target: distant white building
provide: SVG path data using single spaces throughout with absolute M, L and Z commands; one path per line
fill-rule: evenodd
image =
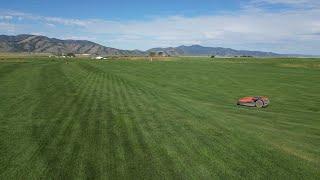
M 98 56 L 94 59 L 99 60 L 106 60 L 107 58 L 106 57 Z

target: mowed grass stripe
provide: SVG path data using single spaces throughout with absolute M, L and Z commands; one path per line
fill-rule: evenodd
M 120 93 L 120 97 L 122 97 L 124 103 L 122 104 L 125 110 L 124 114 L 124 118 L 129 134 L 130 139 L 129 139 L 132 143 L 132 155 L 134 158 L 132 161 L 131 166 L 135 166 L 136 171 L 144 171 L 144 176 L 156 177 L 160 177 L 161 172 L 157 171 L 154 171 L 156 164 L 155 159 L 152 159 L 153 154 L 151 153 L 151 149 L 147 145 L 145 141 L 146 136 L 142 133 L 142 129 L 139 126 L 139 122 L 136 120 L 138 119 L 144 118 L 136 112 L 139 111 L 134 107 L 137 105 L 133 98 L 129 96 L 129 91 L 133 91 L 134 96 L 138 96 L 139 92 L 132 88 L 128 87 L 126 83 L 120 77 L 115 77 L 117 83 L 121 88 Z M 134 163 L 136 162 L 141 162 L 138 164 Z M 143 179 L 143 176 L 139 177 Z
M 128 179 L 134 177 L 138 179 L 183 179 L 234 178 L 317 179 L 319 175 L 319 133 L 318 108 L 314 106 L 317 102 L 311 102 L 304 106 L 299 104 L 302 100 L 295 102 L 291 95 L 295 93 L 301 94 L 305 91 L 308 95 L 303 101 L 308 102 L 319 95 L 310 93 L 316 91 L 318 85 L 302 80 L 318 76 L 319 72 L 315 70 L 301 69 L 293 70 L 279 66 L 284 60 L 275 61 L 243 60 L 246 64 L 228 60 L 224 61 L 217 60 L 213 62 L 204 59 L 200 61 L 152 62 L 143 62 L 115 61 L 107 62 L 71 61 L 67 64 L 56 61 L 32 61 L 25 63 L 17 69 L 7 69 L 9 76 L 2 76 L 3 83 L 0 87 L 6 94 L 4 100 L 0 102 L 0 123 L 5 126 L 5 131 L 1 132 L 0 154 L 6 156 L 1 158 L 0 171 L 1 178 L 48 178 L 81 179 L 85 178 L 100 179 Z M 259 94 L 264 92 L 272 97 L 272 107 L 259 110 L 234 106 L 234 102 L 237 98 L 247 94 Z M 18 83 L 23 76 L 30 80 L 25 83 Z M 7 136 L 18 135 L 9 142 Z M 7 111 L 14 106 L 20 106 L 13 111 Z M 272 87 L 267 90 L 262 84 Z M 257 88 L 252 88 L 252 84 L 258 84 Z M 287 86 L 295 89 L 286 91 Z M 254 75 L 262 71 L 258 76 Z
M 217 113 L 219 111 L 214 112 Z M 221 114 L 223 114 L 222 112 Z M 199 109 L 198 108 L 198 110 L 199 110 Z M 200 112 L 201 112 L 201 111 L 200 110 Z M 230 117 L 231 117 L 231 116 L 230 115 Z
M 59 96 L 55 96 L 51 94 L 46 93 L 42 94 L 47 98 L 43 98 L 45 103 L 38 106 L 41 110 L 45 105 L 44 104 L 52 102 L 60 102 L 52 106 L 48 106 L 48 108 L 53 109 L 57 108 L 59 110 L 58 112 L 52 111 L 53 115 L 54 114 L 52 118 L 50 118 L 51 122 L 49 121 L 42 122 L 39 127 L 33 126 L 41 131 L 37 133 L 35 128 L 34 136 L 35 140 L 39 141 L 40 154 L 42 155 L 42 159 L 47 159 L 45 163 L 47 167 L 45 173 L 60 175 L 62 175 L 66 173 L 61 172 L 61 174 L 56 173 L 61 166 L 61 160 L 58 159 L 63 158 L 63 153 L 60 157 L 60 154 L 64 148 L 61 144 L 61 147 L 55 148 L 60 142 L 58 141 L 67 141 L 70 136 L 66 136 L 63 134 L 64 130 L 72 121 L 72 117 L 70 118 L 72 111 L 74 105 L 76 109 L 77 102 L 82 100 L 81 95 L 80 97 L 74 96 L 70 99 L 70 94 L 74 92 L 76 89 L 70 90 L 70 89 L 65 92 Z M 80 90 L 86 91 L 87 82 L 92 82 L 89 75 L 88 81 L 84 83 L 84 87 L 80 86 Z M 39 114 L 39 110 L 35 110 L 35 114 Z M 39 157 L 39 153 L 35 153 L 35 157 Z M 45 81 L 53 82 L 49 79 Z M 67 79 L 63 79 L 63 81 L 67 81 Z M 47 112 L 44 116 L 48 116 Z M 69 85 L 68 88 L 72 88 Z M 51 96 L 53 99 L 49 99 Z M 49 112 L 45 110 L 43 111 Z
M 252 115 L 251 119 L 256 119 L 254 117 L 255 113 L 252 113 L 253 117 Z M 230 117 L 232 117 L 231 115 Z M 249 115 L 248 117 L 250 117 Z M 249 112 L 249 111 L 248 110 L 248 112 Z M 257 122 L 257 121 L 256 120 L 256 122 Z
M 163 174 L 169 175 L 173 178 L 182 178 L 183 174 L 176 171 L 173 169 L 177 169 L 173 160 L 168 154 L 167 149 L 159 150 L 162 147 L 156 147 L 159 151 L 155 150 L 154 153 L 154 158 L 157 158 L 157 153 L 160 153 L 161 157 L 162 160 L 167 159 L 163 164 L 159 164 L 164 168 L 162 171 Z M 163 123 L 164 124 L 166 123 L 164 119 L 160 116 L 155 116 L 153 115 L 158 114 L 155 109 L 159 111 L 161 111 L 160 105 L 159 107 L 157 104 L 155 108 L 151 109 L 151 111 L 147 109 L 140 109 L 141 112 L 145 112 L 142 118 L 140 115 L 136 122 L 134 122 L 133 126 L 139 126 L 139 124 L 152 124 L 150 116 L 152 116 L 154 121 L 158 121 Z M 153 107 L 156 105 L 149 103 L 145 98 L 141 98 L 143 97 L 147 97 L 150 101 L 150 99 L 157 99 L 157 96 L 154 96 L 154 93 L 150 93 L 153 95 L 146 95 L 149 93 L 146 91 L 142 91 L 138 93 L 141 95 L 137 97 L 140 97 L 140 99 L 135 98 L 135 100 L 134 104 L 131 104 L 133 107 L 138 105 L 138 107 L 142 107 L 144 106 L 149 107 Z M 157 127 L 147 125 L 143 127 L 144 131 L 149 131 L 148 134 L 150 134 L 154 133 L 159 130 Z M 174 138 L 171 136 L 175 129 L 171 129 L 163 128 L 160 130 L 165 134 L 166 134 L 172 138 Z M 123 84 L 127 86 L 127 89 L 134 89 L 134 87 L 130 87 L 130 83 L 121 79 Z M 140 130 L 136 130 L 135 133 L 139 132 L 139 139 L 141 143 L 142 134 L 140 134 Z M 150 143 L 154 143 L 154 146 L 159 146 L 158 142 L 147 142 Z M 136 97 L 138 96 L 133 94 L 130 98 Z M 142 144 L 145 144 L 145 141 L 143 139 Z M 142 103 L 138 101 L 143 101 Z M 147 138 L 151 138 L 153 137 L 149 137 Z
M 93 152 L 95 148 L 96 147 L 92 146 L 92 142 L 96 140 L 92 137 L 94 133 L 94 132 L 91 127 L 94 121 L 94 117 L 92 117 L 92 114 L 96 108 L 97 98 L 95 94 L 96 90 L 99 86 L 99 76 L 96 74 L 94 74 L 94 78 L 88 86 L 90 86 L 90 90 L 87 95 L 86 97 L 86 101 L 84 103 L 84 108 L 81 116 L 80 123 L 80 138 L 87 143 L 82 143 L 82 147 L 83 151 L 81 153 L 82 160 L 81 164 L 80 169 L 82 169 L 82 176 L 91 177 L 89 178 L 99 177 L 99 169 L 95 167 L 97 164 L 93 162 L 93 158 L 95 155 Z
M 89 76 L 88 81 L 83 83 L 89 88 L 84 88 L 83 92 L 79 91 L 79 96 L 76 96 L 77 101 L 73 102 L 76 105 L 71 105 L 70 107 L 71 109 L 69 115 L 67 115 L 69 122 L 67 122 L 66 127 L 63 131 L 63 136 L 61 136 L 66 138 L 67 142 L 63 142 L 62 146 L 64 143 L 67 147 L 64 149 L 69 150 L 72 155 L 72 156 L 65 155 L 67 156 L 65 157 L 69 157 L 72 158 L 68 161 L 67 161 L 66 165 L 61 164 L 57 166 L 58 168 L 71 170 L 71 172 L 78 168 L 74 163 L 78 161 L 73 156 L 75 155 L 73 154 L 78 154 L 81 147 L 79 144 L 81 144 L 82 139 L 83 138 L 79 137 L 80 132 L 82 132 L 79 128 L 79 114 L 85 110 L 86 108 L 86 104 L 82 106 L 83 102 L 84 103 L 87 96 L 88 91 L 90 91 L 88 84 L 89 82 L 93 82 L 92 79 L 93 75 Z M 65 172 L 59 176 L 64 176 L 69 177 L 66 175 L 73 174 L 69 172 L 68 172 Z M 60 171 L 55 171 L 53 170 L 52 174 L 55 175 L 55 174 Z M 67 153 L 62 151 L 60 151 L 62 152 L 57 152 L 63 154 Z M 62 162 L 66 161 L 65 158 L 62 158 Z M 69 146 L 72 151 L 66 148 Z M 80 149 L 75 149 L 75 148 L 79 148 Z M 59 156 L 58 153 L 57 156 Z M 79 106 L 74 106 L 77 105 Z M 66 166 L 65 168 L 63 167 Z
M 170 128 L 172 129 L 162 128 L 166 130 L 167 131 L 161 131 L 165 134 L 169 135 L 172 141 L 172 137 L 173 138 L 175 137 L 173 136 L 178 129 L 174 129 Z M 153 120 L 156 121 L 163 122 L 161 123 L 166 124 L 168 123 L 164 121 L 163 118 L 159 118 L 159 117 L 156 118 L 153 116 L 154 117 Z M 153 112 L 150 113 L 149 116 L 152 114 L 160 114 L 156 112 L 156 110 L 157 109 L 157 111 L 160 111 L 161 109 L 159 105 L 158 108 L 155 108 L 154 108 Z M 150 128 L 147 127 L 143 129 L 147 130 L 148 129 L 149 129 L 153 132 L 150 132 L 155 134 L 154 130 L 158 130 L 157 129 L 153 127 L 154 128 Z M 155 99 L 157 97 L 153 96 L 151 96 L 147 98 L 151 99 Z M 173 126 L 173 124 L 170 124 L 166 127 L 170 127 L 169 128 Z M 191 139 L 195 139 L 195 137 L 190 137 L 192 138 L 185 140 L 187 141 Z M 176 144 L 181 144 L 181 141 L 180 143 L 177 139 Z M 147 92 L 145 92 L 143 93 L 144 97 L 146 96 Z M 124 83 L 127 84 L 129 84 L 129 82 Z M 150 105 L 150 104 L 146 105 L 150 107 Z M 184 135 L 183 138 L 186 138 Z M 151 105 L 151 106 L 155 106 L 153 105 Z M 172 161 L 171 164 L 173 164 Z M 150 119 L 146 120 L 147 121 Z M 160 100 L 159 102 L 161 102 Z M 190 140 L 189 142 L 191 142 Z M 190 157 L 189 155 L 188 157 Z
M 92 86 L 93 87 L 91 83 L 94 82 L 95 74 L 91 73 L 92 74 L 88 73 L 87 76 L 87 80 L 83 82 L 84 85 L 83 92 L 81 86 L 79 86 L 79 90 L 76 96 L 76 98 L 79 100 L 75 102 L 74 109 L 72 113 L 69 117 L 71 118 L 73 123 L 69 124 L 71 129 L 65 132 L 73 133 L 71 134 L 73 135 L 69 138 L 73 141 L 70 141 L 71 145 L 70 149 L 69 150 L 70 155 L 66 155 L 66 157 L 70 157 L 68 159 L 62 168 L 64 169 L 68 169 L 69 171 L 70 172 L 66 172 L 67 177 L 71 178 L 75 178 L 78 177 L 74 175 L 79 174 L 77 175 L 82 176 L 83 175 L 78 173 L 83 171 L 82 163 L 83 165 L 82 159 L 79 158 L 80 155 L 84 156 L 83 151 L 88 149 L 84 149 L 84 144 L 87 131 L 85 131 L 85 126 L 81 120 L 88 107 L 88 102 L 90 99 L 89 94 L 92 90 Z M 87 121 L 87 118 L 84 120 Z
M 146 164 L 147 167 L 143 167 L 146 171 L 150 173 L 150 167 L 152 170 L 155 165 L 159 166 L 164 169 L 160 170 L 162 171 L 155 172 L 157 176 L 166 174 L 174 177 L 174 173 L 173 164 L 170 160 L 163 164 L 156 153 L 162 152 L 160 155 L 163 160 L 169 158 L 166 153 L 163 153 L 155 140 L 151 136 L 149 131 L 153 131 L 155 134 L 158 129 L 149 125 L 153 123 L 150 117 L 154 117 L 155 111 L 154 104 L 150 103 L 150 100 L 154 100 L 156 97 L 153 93 L 142 89 L 142 86 L 135 86 L 128 81 L 126 81 L 118 76 L 116 77 L 122 85 L 124 90 L 122 96 L 126 98 L 128 103 L 126 105 L 128 110 L 127 114 L 131 115 L 130 121 L 127 123 L 130 123 L 132 127 L 135 134 L 135 140 L 139 145 L 141 153 L 148 159 L 143 162 L 152 164 Z M 158 118 L 154 118 L 154 120 L 159 122 L 162 120 Z M 152 147 L 147 144 L 151 144 L 154 146 Z M 160 111 L 160 108 L 157 109 Z
M 11 167 L 20 166 L 20 159 L 24 157 L 24 155 L 30 152 L 30 146 L 25 146 L 25 143 L 17 144 L 13 143 L 30 134 L 27 130 L 22 128 L 31 124 L 31 119 L 23 119 L 30 116 L 30 111 L 34 108 L 34 104 L 37 103 L 37 99 L 32 98 L 32 91 L 34 91 L 34 87 L 36 84 L 33 78 L 39 74 L 39 68 L 34 68 L 29 65 L 24 66 L 17 68 L 13 71 L 7 76 L 2 76 L 1 81 L 0 91 L 2 96 L 0 102 L 1 114 L 0 112 L 1 133 L 2 131 L 0 146 L 1 159 L 0 172 L 8 172 L 13 174 L 15 171 L 15 169 Z M 25 80 L 18 85 L 14 84 L 16 79 L 22 79 Z

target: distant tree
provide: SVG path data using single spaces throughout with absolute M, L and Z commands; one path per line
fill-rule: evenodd
M 61 52 L 52 53 L 54 54 L 54 55 L 59 57 L 63 55 Z
M 155 57 L 156 55 L 156 53 L 154 52 L 150 52 L 149 55 L 151 57 Z
M 67 53 L 67 57 L 76 57 L 74 53 Z
M 215 58 L 214 54 L 213 56 L 212 54 L 211 58 Z
M 153 61 L 153 57 L 157 56 L 156 55 L 156 53 L 155 52 L 151 52 L 149 53 L 150 61 Z
M 158 56 L 162 57 L 163 55 L 164 57 L 164 52 L 160 51 L 159 53 L 158 51 Z

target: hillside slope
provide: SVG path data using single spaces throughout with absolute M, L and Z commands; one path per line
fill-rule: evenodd
M 148 50 L 149 52 L 154 51 L 158 52 L 161 51 L 168 55 L 174 56 L 178 55 L 193 56 L 205 56 L 209 55 L 224 56 L 248 56 L 265 57 L 269 57 L 286 56 L 270 52 L 253 51 L 241 50 L 236 50 L 228 48 L 216 47 L 205 47 L 198 45 L 193 45 L 191 46 L 181 46 L 177 47 L 161 48 L 155 48 Z
M 103 46 L 93 42 L 84 40 L 62 40 L 53 38 L 49 38 L 44 36 L 30 35 L 22 35 L 12 36 L 0 35 L 0 52 L 22 52 L 45 53 L 68 53 L 70 52 L 78 54 L 86 54 L 109 55 L 142 55 L 145 53 L 141 51 L 137 51 L 121 50 L 117 49 Z
M 55 54 L 68 53 L 84 54 L 101 55 L 105 56 L 108 55 L 119 55 L 144 56 L 151 52 L 163 52 L 167 55 L 174 56 L 208 56 L 212 55 L 219 56 L 244 56 L 267 57 L 279 57 L 298 56 L 302 55 L 292 55 L 278 54 L 270 52 L 253 51 L 241 50 L 237 50 L 229 48 L 217 47 L 204 47 L 199 45 L 185 46 L 162 48 L 153 48 L 149 50 L 145 51 L 135 50 L 123 50 L 104 46 L 90 41 L 84 40 L 64 40 L 53 38 L 49 38 L 45 36 L 31 35 L 24 34 L 15 36 L 0 35 L 0 52 L 19 52 L 42 53 L 51 53 Z

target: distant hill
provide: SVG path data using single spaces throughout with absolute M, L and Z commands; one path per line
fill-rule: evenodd
M 124 56 L 127 55 L 139 56 L 143 56 L 147 55 L 151 52 L 164 52 L 164 54 L 172 56 L 209 56 L 213 55 L 218 56 L 243 56 L 266 57 L 277 57 L 298 56 L 302 55 L 290 55 L 278 54 L 270 52 L 252 51 L 240 50 L 236 50 L 228 48 L 216 47 L 204 47 L 199 45 L 185 46 L 162 48 L 154 48 L 146 51 L 134 50 L 122 50 L 104 46 L 90 41 L 84 40 L 65 40 L 50 38 L 43 36 L 23 34 L 15 36 L 0 35 L 0 52 L 19 52 L 42 53 L 48 53 L 59 54 L 64 53 L 87 54 L 107 56 L 118 55 Z
M 264 57 L 268 57 L 287 56 L 270 52 L 252 51 L 240 50 L 236 50 L 228 48 L 216 47 L 205 47 L 198 45 L 193 45 L 191 46 L 181 46 L 177 47 L 161 48 L 154 48 L 147 51 L 152 52 L 163 52 L 168 55 L 175 56 L 179 55 L 180 56 L 206 56 L 210 55 L 221 56 L 247 56 Z
M 52 38 L 44 37 L 46 36 L 29 35 L 23 34 L 25 35 L 10 36 L 0 35 L 0 52 L 21 52 L 44 53 L 68 53 L 85 54 L 108 55 L 144 55 L 145 52 L 136 50 L 134 51 L 125 50 L 121 50 L 113 48 L 103 46 L 93 42 L 84 40 L 63 40 Z

